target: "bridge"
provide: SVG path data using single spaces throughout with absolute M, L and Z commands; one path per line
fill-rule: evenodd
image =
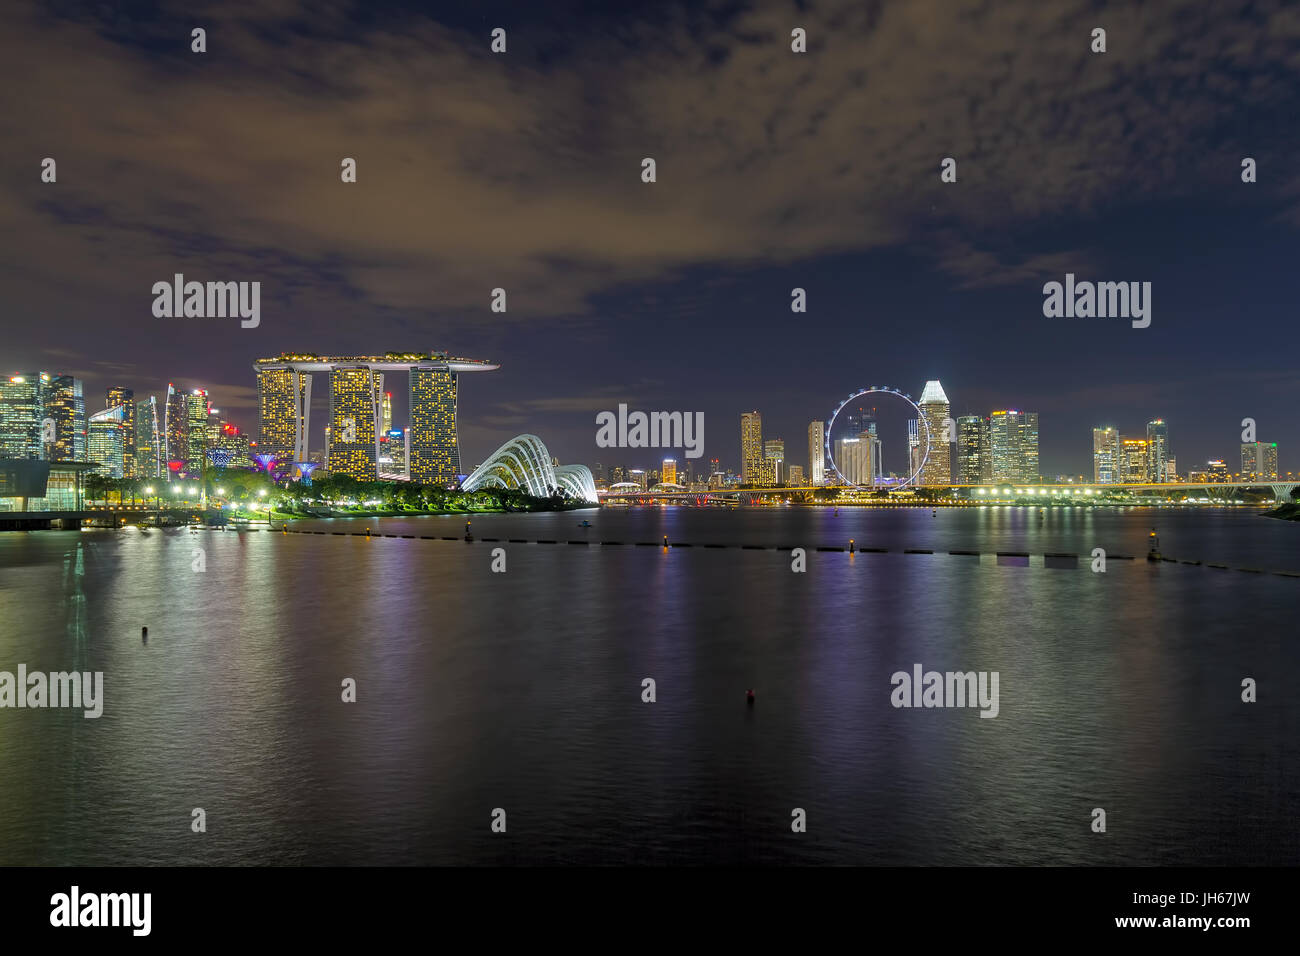
M 1179 482 L 1155 483 L 996 485 L 977 484 L 885 485 L 869 488 L 830 485 L 787 487 L 756 487 L 713 489 L 698 491 L 661 489 L 608 491 L 599 493 L 601 502 L 640 502 L 693 499 L 700 503 L 736 503 L 743 499 L 754 502 L 760 499 L 835 489 L 846 493 L 883 491 L 888 492 L 949 491 L 948 497 L 975 504 L 1017 499 L 1086 498 L 1124 491 L 1150 495 L 1183 492 L 1204 492 L 1205 496 L 1229 499 L 1246 490 L 1269 490 L 1278 503 L 1289 501 L 1300 481 L 1237 481 L 1186 483 Z M 958 497 L 952 493 L 960 490 L 966 493 Z M 931 498 L 917 498 L 929 502 Z

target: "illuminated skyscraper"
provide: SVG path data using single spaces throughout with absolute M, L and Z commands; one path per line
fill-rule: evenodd
M 45 384 L 45 418 L 53 422 L 53 442 L 44 441 L 46 456 L 50 461 L 86 461 L 86 444 L 87 422 L 82 380 L 66 375 L 51 376 Z
M 1025 416 L 1014 410 L 998 410 L 991 413 L 989 421 L 990 441 L 990 451 L 992 460 L 991 481 L 997 483 L 1007 482 L 1018 483 L 1025 481 L 1024 457 L 1022 453 L 1022 428 Z M 1036 469 L 1036 432 L 1035 428 L 1034 464 Z
M 1119 482 L 1121 473 L 1119 435 L 1117 429 L 1111 427 L 1093 428 L 1093 450 L 1094 482 L 1101 484 Z
M 154 478 L 161 475 L 161 452 L 159 420 L 156 397 L 150 396 L 135 403 L 134 422 L 134 438 L 136 461 L 136 473 L 138 477 Z
M 257 368 L 260 429 L 258 443 L 259 453 L 271 454 L 283 462 L 307 461 L 308 437 L 307 432 L 311 399 L 312 374 L 289 367 Z
M 106 392 L 106 408 L 124 406 L 123 463 L 123 477 L 136 477 L 135 426 L 135 407 L 133 390 L 122 387 L 111 387 Z
M 1154 420 L 1147 423 L 1146 428 L 1146 437 L 1149 444 L 1149 450 L 1150 460 L 1149 464 L 1150 480 L 1156 482 L 1163 482 L 1168 480 L 1166 473 L 1169 459 L 1168 436 L 1168 426 L 1163 420 Z
M 824 440 L 824 423 L 820 421 L 814 421 L 809 424 L 807 433 L 808 443 L 809 471 L 808 477 L 811 485 L 822 485 L 825 479 Z
M 986 461 L 987 452 L 989 447 L 988 420 L 978 415 L 968 415 L 957 419 L 957 460 L 958 484 L 980 484 L 984 482 L 986 472 L 991 473 L 991 463 Z
M 118 405 L 95 413 L 88 419 L 88 460 L 101 464 L 100 474 L 112 478 L 124 478 L 124 452 L 127 429 L 126 418 L 127 405 Z
M 42 373 L 30 372 L 0 378 L 0 458 L 33 459 L 44 459 L 46 454 L 44 438 L 45 428 L 44 392 L 47 376 Z
M 386 390 L 383 394 L 381 406 L 381 433 L 387 435 L 392 429 L 392 393 Z
M 197 474 L 201 472 L 208 447 L 213 437 L 209 430 L 209 417 L 210 401 L 207 391 L 202 389 L 194 389 L 184 395 L 187 421 L 187 435 L 186 470 L 191 474 Z
M 661 483 L 677 483 L 677 464 L 675 459 L 664 459 L 662 463 Z
M 772 474 L 774 483 L 780 483 L 785 477 L 784 444 L 783 439 L 777 439 L 764 440 L 764 458 L 771 461 Z
M 249 436 L 236 426 L 226 421 L 218 421 L 208 452 L 210 463 L 225 468 L 249 468 L 253 466 Z
M 438 485 L 454 484 L 461 473 L 457 428 L 457 374 L 444 366 L 413 366 L 409 372 L 410 394 L 410 478 L 415 482 Z
M 188 412 L 185 394 L 175 388 L 173 384 L 169 383 L 164 409 L 164 435 L 165 439 L 163 465 L 165 474 L 171 462 L 181 462 L 183 467 L 188 458 L 189 447 L 188 438 Z
M 1277 443 L 1272 442 L 1241 443 L 1241 475 L 1243 479 L 1254 480 L 1278 480 L 1278 460 Z
M 1152 483 L 1150 443 L 1145 439 L 1121 438 L 1122 473 L 1122 481 L 1126 483 Z
M 1026 484 L 1037 484 L 1041 481 L 1039 455 L 1039 414 L 1035 412 L 1026 412 L 1022 415 L 1020 441 L 1020 476 L 1018 480 Z
M 330 443 L 327 467 L 331 473 L 347 475 L 360 480 L 375 480 L 377 473 L 378 445 L 377 441 L 378 409 L 375 373 L 367 366 L 334 368 L 330 374 L 331 387 L 330 408 Z
M 848 483 L 861 486 L 869 486 L 873 484 L 873 478 L 871 464 L 871 443 L 869 438 L 855 437 L 846 437 L 835 440 L 835 460 L 840 472 Z
M 764 470 L 764 456 L 762 436 L 762 422 L 760 413 L 756 411 L 741 414 L 742 484 L 757 484 Z
M 939 380 L 927 381 L 918 404 L 928 426 L 929 442 L 929 452 L 919 480 L 921 484 L 943 485 L 952 482 L 950 442 L 956 438 L 944 425 L 950 414 L 950 404 Z M 922 434 L 921 445 L 926 443 Z

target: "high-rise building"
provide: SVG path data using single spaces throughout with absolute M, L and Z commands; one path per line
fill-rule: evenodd
M 990 481 L 997 483 L 1005 482 L 1028 484 L 1036 484 L 1040 481 L 1038 446 L 1038 414 L 1034 412 L 1021 412 L 1014 410 L 998 410 L 991 413 L 989 421 L 991 468 Z
M 416 366 L 409 370 L 411 427 L 410 432 L 410 479 L 419 483 L 440 485 L 455 484 L 461 471 L 457 429 L 457 374 L 444 366 Z
M 801 487 L 805 486 L 805 477 L 803 467 L 799 465 L 789 465 L 787 468 L 787 484 L 791 487 Z
M 837 439 L 835 445 L 835 461 L 844 480 L 850 484 L 863 487 L 873 485 L 873 472 L 871 458 L 871 442 L 869 437 L 850 437 Z
M 260 428 L 258 442 L 259 454 L 269 454 L 284 462 L 306 461 L 308 453 L 308 426 L 311 397 L 312 374 L 292 367 L 280 366 L 257 369 L 259 400 L 259 414 Z
M 0 458 L 31 459 L 44 459 L 46 455 L 44 437 L 52 428 L 45 427 L 45 382 L 50 377 L 37 371 L 0 378 Z
M 1120 447 L 1118 430 L 1112 427 L 1101 427 L 1092 429 L 1093 439 L 1093 458 L 1094 482 L 1100 484 L 1117 483 L 1120 479 Z
M 127 405 L 118 405 L 95 413 L 88 419 L 88 460 L 102 465 L 99 474 L 113 478 L 124 478 L 124 452 L 127 429 L 126 418 Z
M 209 425 L 210 401 L 207 391 L 203 389 L 194 389 L 184 395 L 186 412 L 187 432 L 186 471 L 191 474 L 197 474 L 202 471 L 208 447 L 212 438 Z
M 988 420 L 978 415 L 968 415 L 957 419 L 957 460 L 958 484 L 983 484 L 985 472 L 991 469 L 985 458 L 989 442 L 988 437 Z
M 377 474 L 379 413 L 375 375 L 369 366 L 356 367 L 338 366 L 331 371 L 329 469 L 332 474 L 340 474 L 367 481 L 376 480 Z
M 950 404 L 939 380 L 926 381 L 918 406 L 928 426 L 929 450 L 919 481 L 923 484 L 936 485 L 950 484 L 952 480 L 950 443 L 956 436 L 950 434 L 945 425 L 950 416 Z
M 764 457 L 772 461 L 772 472 L 775 483 L 780 483 L 785 477 L 784 442 L 782 438 L 764 440 Z
M 54 375 L 45 384 L 45 421 L 52 422 L 52 433 L 53 441 L 45 440 L 45 457 L 52 461 L 87 461 L 86 444 L 87 422 L 82 381 L 72 376 L 64 375 Z
M 757 410 L 741 414 L 742 484 L 758 484 L 760 475 L 763 470 L 764 452 L 763 448 L 761 415 Z
M 154 478 L 161 476 L 161 439 L 156 397 L 151 396 L 135 402 L 134 419 L 134 439 L 136 462 L 135 474 L 139 477 Z
M 677 464 L 675 459 L 664 459 L 662 464 L 661 483 L 677 483 Z
M 813 421 L 809 424 L 807 433 L 808 445 L 809 469 L 808 477 L 811 485 L 821 485 L 825 482 L 824 421 Z
M 382 434 L 387 435 L 392 429 L 392 395 L 391 391 L 384 391 L 381 406 L 381 430 Z
M 1241 475 L 1243 479 L 1257 480 L 1261 479 L 1278 480 L 1278 462 L 1277 443 L 1272 442 L 1241 443 Z
M 207 452 L 210 464 L 225 468 L 248 468 L 253 466 L 250 437 L 235 425 L 220 419 Z
M 1168 427 L 1164 420 L 1159 419 L 1148 422 L 1146 426 L 1146 438 L 1149 448 L 1149 465 L 1148 470 L 1151 476 L 1150 480 L 1154 482 L 1163 482 L 1167 480 L 1166 475 L 1169 456 L 1168 439 Z
M 1177 461 L 1175 456 L 1169 455 L 1165 462 L 1165 473 L 1162 480 L 1166 482 L 1175 482 L 1178 480 L 1177 467 Z
M 164 409 L 164 450 L 163 467 L 173 472 L 184 468 L 189 456 L 188 427 L 188 411 L 185 393 L 176 389 L 173 384 L 169 383 Z
M 135 411 L 134 394 L 132 389 L 121 387 L 110 387 L 106 392 L 106 408 L 124 407 L 124 419 L 125 429 L 123 437 L 123 477 L 131 478 L 136 476 L 135 425 Z
M 1121 438 L 1122 481 L 1126 483 L 1143 484 L 1152 482 L 1151 444 L 1145 439 Z

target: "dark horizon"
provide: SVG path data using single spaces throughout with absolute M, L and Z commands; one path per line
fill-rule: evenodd
M 739 468 L 739 413 L 759 409 L 766 437 L 784 438 L 789 462 L 806 464 L 805 429 L 859 387 L 882 383 L 918 397 L 926 379 L 942 380 L 955 418 L 1006 406 L 1039 412 L 1042 475 L 1091 474 L 1091 427 L 1142 436 L 1147 420 L 1164 418 L 1181 475 L 1213 457 L 1235 464 L 1243 417 L 1256 419 L 1259 440 L 1279 442 L 1280 471 L 1294 470 L 1300 427 L 1288 413 L 1299 379 L 1284 346 L 1300 213 L 1294 116 L 1300 104 L 1290 41 L 1300 34 L 1300 11 L 1241 4 L 1100 7 L 934 3 L 818 9 L 779 5 L 478 4 L 472 9 L 290 3 L 192 7 L 132 2 L 94 13 L 25 3 L 10 10 L 4 87 L 26 94 L 3 113 L 3 205 L 10 223 L 0 261 L 8 337 L 2 372 L 55 371 L 84 379 L 89 410 L 113 384 L 162 397 L 167 382 L 208 388 L 218 408 L 256 437 L 254 359 L 294 350 L 336 353 L 439 349 L 501 363 L 498 372 L 461 378 L 462 460 L 471 464 L 520 431 L 536 432 L 560 460 L 651 467 L 655 455 L 595 447 L 595 413 L 616 407 L 704 412 L 704 456 Z M 262 282 L 261 325 L 243 330 L 236 319 L 154 319 L 150 286 L 178 272 L 199 280 Z M 1043 286 L 1070 273 L 1090 281 L 1151 282 L 1151 327 L 1119 319 L 1043 317 Z M 807 29 L 808 53 L 790 52 L 790 28 Z M 342 158 L 357 158 L 357 183 L 339 181 Z M 508 52 L 492 54 L 489 32 L 508 30 Z M 808 314 L 790 312 L 793 288 L 807 290 Z M 207 29 L 207 52 L 190 52 L 192 27 Z M 57 159 L 57 183 L 41 182 L 41 158 Z M 1107 52 L 1090 52 L 1092 28 L 1107 29 Z M 940 182 L 943 158 L 957 159 L 957 182 Z M 640 181 L 644 156 L 657 159 L 657 182 Z M 508 291 L 506 314 L 489 310 L 495 287 Z M 1256 160 L 1258 182 L 1242 182 L 1242 158 Z

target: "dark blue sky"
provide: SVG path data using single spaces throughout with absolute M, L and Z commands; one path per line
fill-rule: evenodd
M 208 387 L 233 418 L 255 431 L 253 358 L 298 349 L 327 353 L 439 348 L 500 361 L 501 370 L 462 381 L 463 457 L 472 464 L 513 433 L 537 432 L 562 460 L 649 465 L 659 454 L 596 449 L 595 413 L 618 407 L 705 412 L 705 455 L 739 465 L 739 412 L 755 407 L 800 464 L 806 427 L 860 385 L 891 384 L 918 396 L 926 379 L 941 379 L 958 415 L 1007 406 L 1039 411 L 1044 474 L 1088 472 L 1093 424 L 1140 435 L 1148 418 L 1165 417 L 1181 472 L 1211 457 L 1235 459 L 1242 417 L 1257 419 L 1260 439 L 1280 442 L 1282 470 L 1300 465 L 1290 313 L 1297 267 L 1300 12 L 1281 4 L 922 3 L 888 4 L 303 4 L 282 2 L 210 5 L 10 5 L 0 61 L 0 207 L 9 226 L 0 242 L 0 313 L 5 316 L 4 372 L 41 369 L 82 374 L 95 401 L 109 383 L 160 391 L 169 380 Z M 221 319 L 159 320 L 150 315 L 152 283 L 181 271 L 189 278 L 262 282 L 262 325 L 253 331 Z M 1041 286 L 1069 272 L 1081 279 L 1152 282 L 1152 326 L 1135 330 L 1123 319 L 1045 319 Z M 358 159 L 358 183 L 339 183 L 339 160 Z M 208 53 L 190 53 L 191 27 L 208 29 Z M 507 54 L 487 51 L 492 27 L 507 29 Z M 40 183 L 40 159 L 57 158 L 58 183 Z M 789 30 L 808 30 L 809 53 L 790 52 Z M 509 313 L 490 312 L 489 291 L 507 288 Z M 808 290 L 808 314 L 789 311 L 793 286 Z M 942 157 L 957 158 L 958 182 L 940 183 Z M 656 157 L 658 182 L 639 181 L 643 156 Z M 1257 159 L 1259 182 L 1241 183 L 1243 156 Z M 1090 52 L 1090 31 L 1107 29 L 1107 53 Z

